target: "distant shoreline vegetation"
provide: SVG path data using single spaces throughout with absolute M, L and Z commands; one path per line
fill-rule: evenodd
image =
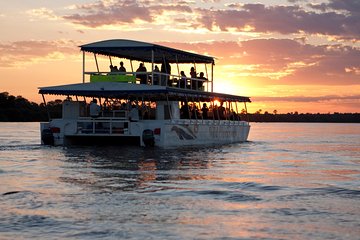
M 57 100 L 48 102 L 46 106 L 44 103 L 39 104 L 29 101 L 21 96 L 16 96 L 11 95 L 7 92 L 2 92 L 0 95 L 0 122 L 35 122 L 48 121 L 48 111 L 52 117 L 55 118 L 61 117 L 62 111 L 62 100 Z
M 248 119 L 245 115 L 241 118 L 250 122 L 320 122 L 343 123 L 360 123 L 360 113 L 347 113 L 321 114 L 319 113 L 315 114 L 305 113 L 307 114 L 300 113 L 294 112 L 296 113 L 278 114 L 271 114 L 266 112 L 263 114 L 257 114 L 259 113 L 252 114 L 248 114 Z
M 46 105 L 44 103 L 38 104 L 30 101 L 20 96 L 13 96 L 6 92 L 2 92 L 0 95 L 0 122 L 34 122 L 49 121 L 48 112 L 52 118 L 61 118 L 62 112 L 62 100 L 49 101 Z M 275 109 L 273 113 L 263 112 L 260 110 L 253 113 L 244 114 L 246 113 L 240 113 L 241 119 L 250 121 L 251 122 L 322 122 L 345 123 L 360 123 L 360 113 L 344 113 L 322 114 L 318 113 L 316 114 L 292 112 L 285 114 L 278 114 Z

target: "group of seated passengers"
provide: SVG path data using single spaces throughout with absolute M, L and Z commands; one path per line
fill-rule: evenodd
M 184 71 L 180 71 L 180 81 L 175 85 L 181 88 L 189 88 L 194 90 L 198 90 L 203 88 L 203 84 L 207 79 L 202 71 L 198 77 L 194 67 L 191 67 L 190 72 L 190 84 L 188 84 L 189 78 L 185 75 Z M 172 87 L 173 81 L 170 81 L 169 76 L 159 74 L 160 71 L 157 65 L 153 69 L 154 74 L 153 85 L 160 85 L 164 86 L 168 85 Z M 149 76 L 146 75 L 147 70 L 144 63 L 140 63 L 138 68 L 135 72 L 140 72 L 135 76 L 140 79 L 140 84 L 148 84 Z M 110 65 L 110 74 L 118 73 L 121 72 L 126 73 L 126 68 L 121 60 L 119 69 L 117 66 Z M 162 64 L 160 72 L 170 74 L 170 64 Z
M 107 116 L 107 113 L 109 113 L 115 110 L 122 110 L 128 112 L 128 116 L 131 122 L 132 121 L 136 121 L 140 119 L 138 118 L 145 119 L 155 118 L 155 109 L 154 109 L 147 105 L 141 104 L 143 105 L 139 105 L 133 102 L 134 103 L 128 102 L 122 102 L 122 103 L 117 101 L 113 102 L 109 101 L 106 99 L 102 105 L 98 105 L 97 101 L 98 100 L 94 98 L 90 103 L 89 108 L 90 117 L 95 118 L 102 116 Z
M 182 70 L 180 73 L 180 88 L 189 88 L 195 90 L 202 90 L 204 82 L 207 81 L 207 78 L 205 77 L 203 72 L 200 72 L 200 73 L 199 77 L 195 71 L 194 67 L 192 67 L 190 73 L 190 75 L 191 79 L 188 78 Z M 188 84 L 188 80 L 190 80 L 190 85 Z M 200 80 L 197 80 L 198 79 Z
M 140 79 L 140 83 L 143 84 L 147 84 L 147 73 L 146 75 L 147 70 L 144 64 L 142 63 L 141 62 L 136 72 L 140 72 L 137 74 L 136 73 L 136 77 Z M 115 66 L 111 65 L 109 66 L 110 70 L 110 73 L 108 74 L 118 74 L 119 72 L 124 73 L 126 72 L 126 68 L 125 68 L 123 63 L 121 60 L 119 70 L 115 64 Z
M 183 119 L 208 119 L 208 114 L 209 110 L 206 104 L 207 103 L 204 103 L 200 114 L 200 112 L 196 104 L 192 104 L 188 105 L 188 103 L 184 102 L 186 103 L 182 103 L 182 105 L 180 109 L 180 118 Z
M 104 113 L 109 112 L 113 110 L 121 110 L 128 111 L 130 121 L 137 121 L 140 119 L 151 119 L 154 114 L 154 109 L 149 106 L 145 105 L 137 105 L 136 103 L 124 102 L 123 103 L 117 102 L 110 103 L 112 102 L 105 100 L 102 106 L 98 105 L 96 99 L 93 99 L 90 104 L 89 108 L 90 116 L 95 119 Z M 235 111 L 231 111 L 223 107 L 223 102 L 219 106 L 216 105 L 212 108 L 210 110 L 204 102 L 200 113 L 198 106 L 195 104 L 189 104 L 183 101 L 180 111 L 180 119 L 208 119 L 223 120 L 240 121 L 240 117 Z
M 126 67 L 125 69 L 124 65 L 122 61 L 121 60 L 120 65 L 119 69 L 115 64 L 115 66 L 111 65 L 109 66 L 110 70 L 111 73 L 124 72 L 126 72 Z
M 151 82 L 151 80 L 152 74 L 147 74 L 147 70 L 144 64 L 145 63 L 140 63 L 138 69 L 135 71 L 138 72 L 135 77 L 140 79 L 140 84 L 150 84 Z M 156 64 L 153 71 L 153 85 L 161 85 L 165 86 L 168 84 L 166 84 L 169 78 L 169 76 L 160 74 L 160 70 L 158 66 Z M 166 73 L 170 75 L 170 65 L 168 64 L 162 64 L 161 67 L 161 73 Z
M 184 104 L 183 102 L 180 111 L 180 118 L 183 119 L 208 119 L 223 120 L 240 121 L 240 116 L 234 111 L 229 111 L 231 110 L 223 108 L 223 103 L 219 106 L 216 105 L 211 109 L 208 108 L 206 103 L 203 103 L 203 105 L 200 112 L 196 104 L 190 104 L 190 106 L 185 102 Z M 208 113 L 212 113 L 210 117 L 210 114 Z

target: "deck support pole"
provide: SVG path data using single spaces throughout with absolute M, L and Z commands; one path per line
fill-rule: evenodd
M 96 62 L 97 72 L 99 72 L 99 68 L 97 59 L 96 54 L 97 53 L 94 53 L 95 61 Z
M 209 80 L 207 66 L 206 62 L 205 65 L 206 78 Z M 209 85 L 209 81 L 206 81 L 207 89 L 208 92 Z
M 152 63 L 151 70 L 151 85 L 154 85 L 154 51 L 152 48 L 151 55 L 151 59 Z
M 226 110 L 226 109 L 230 109 L 230 102 L 226 101 L 225 104 L 226 105 L 225 110 L 225 120 L 230 120 L 228 118 L 229 116 L 229 114 Z
M 45 99 L 44 94 L 42 94 L 43 102 L 44 102 L 48 117 L 49 122 L 51 119 L 50 113 L 48 107 L 48 106 Z
M 239 116 L 238 107 L 238 102 L 235 102 L 236 109 L 237 119 L 238 120 L 239 120 Z
M 213 120 L 215 120 L 215 106 L 214 99 L 213 98 L 211 102 L 212 110 L 212 114 L 213 112 L 212 116 L 213 114 Z
M 82 73 L 83 77 L 83 83 L 85 83 L 85 51 L 81 51 L 83 52 L 83 75 Z
M 130 60 L 131 70 L 134 74 L 133 66 L 132 61 L 133 60 Z
M 178 75 L 179 77 L 180 75 L 180 73 L 178 59 L 177 54 L 176 56 L 175 54 L 177 67 Z M 181 77 L 180 76 L 180 78 L 181 78 Z
M 189 119 L 191 119 L 191 112 L 190 111 L 188 97 L 187 96 L 185 97 L 187 106 Z
M 172 108 L 169 101 L 168 94 L 166 94 L 167 104 L 168 106 L 168 110 L 170 115 L 170 119 L 173 120 Z
M 211 66 L 211 92 L 213 92 L 213 70 L 214 66 L 213 68 L 214 64 L 214 61 Z
M 202 108 L 201 102 L 200 98 L 198 99 L 199 103 L 198 101 L 199 107 L 199 111 L 203 109 Z M 202 112 L 201 117 L 202 121 L 200 122 L 204 123 L 204 118 L 202 110 L 201 112 Z

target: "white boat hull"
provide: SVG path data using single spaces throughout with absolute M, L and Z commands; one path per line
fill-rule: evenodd
M 47 123 L 41 123 L 41 130 L 46 129 L 53 129 L 54 146 L 70 145 L 74 144 L 74 140 L 81 139 L 80 144 L 87 140 L 93 140 L 93 142 L 100 142 L 107 139 L 113 141 L 112 143 L 129 142 L 128 139 L 137 139 L 135 142 L 141 146 L 145 146 L 146 144 L 143 138 L 143 134 L 145 130 L 150 130 L 153 134 L 153 145 L 160 147 L 170 147 L 185 146 L 202 145 L 225 144 L 247 141 L 250 129 L 248 122 L 242 121 L 214 120 L 192 120 L 188 119 L 170 120 L 146 120 L 135 122 L 124 122 L 123 126 L 128 126 L 119 131 L 109 130 L 114 128 L 103 126 L 114 124 L 114 122 L 102 120 L 88 120 L 88 125 L 93 123 L 94 128 L 89 128 L 93 131 L 85 131 L 79 127 L 79 122 L 82 123 L 85 121 L 57 119 Z M 102 128 L 98 128 L 99 123 L 101 123 Z
M 234 122 L 228 121 L 194 120 L 179 120 L 168 124 L 164 124 L 163 129 L 164 134 L 162 134 L 159 138 L 155 138 L 155 144 L 159 146 L 165 147 L 182 146 L 201 145 L 224 144 L 247 141 L 250 128 L 249 124 L 246 122 Z

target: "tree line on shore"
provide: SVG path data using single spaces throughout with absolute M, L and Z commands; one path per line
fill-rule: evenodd
M 61 117 L 62 111 L 61 100 L 50 101 L 46 105 L 43 103 L 39 104 L 29 101 L 21 96 L 16 96 L 11 95 L 7 92 L 2 92 L 0 95 L 0 122 L 33 122 L 48 121 L 48 112 L 53 117 Z
M 315 114 L 305 113 L 296 113 L 276 114 L 266 113 L 260 114 L 257 113 L 245 115 L 241 118 L 253 122 L 322 122 L 345 123 L 360 123 L 360 113 L 337 113 L 329 114 L 331 113 L 323 114 L 319 113 Z
M 60 118 L 62 113 L 62 100 L 49 101 L 46 105 L 44 103 L 38 104 L 30 101 L 20 96 L 13 96 L 6 92 L 2 92 L 0 95 L 0 122 L 32 122 L 49 121 L 49 115 L 53 118 Z M 247 120 L 251 122 L 332 122 L 355 123 L 360 123 L 360 113 L 347 113 L 319 114 L 321 113 L 314 114 L 306 113 L 306 114 L 295 112 L 284 114 L 278 114 L 276 110 L 271 113 L 265 112 L 262 114 L 260 110 L 253 113 L 244 114 L 244 113 L 240 114 L 242 120 Z

